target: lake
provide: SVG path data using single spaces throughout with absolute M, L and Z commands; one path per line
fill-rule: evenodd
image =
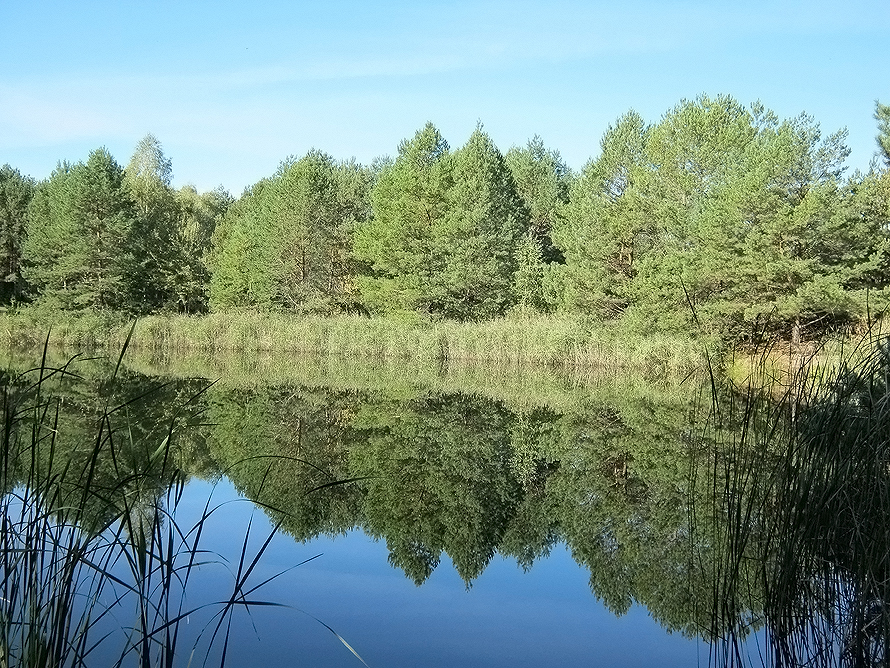
M 166 619 L 177 619 L 176 654 L 185 666 L 189 652 L 218 665 L 224 651 L 228 665 L 424 666 L 657 665 L 786 665 L 774 637 L 815 637 L 846 600 L 874 608 L 874 591 L 862 593 L 855 559 L 837 547 L 838 527 L 830 526 L 831 555 L 799 543 L 777 550 L 772 537 L 800 520 L 785 518 L 789 491 L 801 487 L 789 473 L 778 409 L 763 408 L 751 417 L 752 397 L 721 395 L 715 413 L 713 390 L 696 379 L 601 378 L 576 372 L 376 366 L 345 361 L 265 358 L 249 360 L 134 360 L 117 371 L 109 360 L 77 360 L 35 389 L 34 371 L 21 376 L 28 363 L 10 360 L 5 382 L 7 406 L 48 406 L 53 427 L 21 451 L 8 447 L 3 486 L 8 498 L 77 470 L 77 485 L 62 483 L 54 499 L 83 499 L 74 524 L 86 534 L 113 531 L 137 553 L 175 552 L 174 538 L 192 549 L 201 555 L 181 593 L 154 607 L 152 619 L 169 635 Z M 140 627 L 127 617 L 134 593 L 124 587 L 127 559 L 117 558 L 106 570 L 114 579 L 99 610 L 110 610 L 92 631 L 96 638 L 112 633 L 89 653 L 87 665 L 112 665 L 127 644 L 115 632 Z M 801 587 L 792 587 L 793 620 L 774 599 L 777 566 L 791 568 Z M 845 665 L 850 643 L 833 623 L 831 650 L 814 653 Z M 883 657 L 882 635 L 862 642 L 859 656 Z M 36 419 L 26 410 L 11 420 L 24 435 Z M 884 520 L 867 540 L 882 547 Z M 231 600 L 227 615 L 214 617 L 222 606 L 203 605 Z M 869 472 L 884 489 L 886 469 Z M 812 585 L 832 583 L 821 598 Z M 122 663 L 136 666 L 134 649 Z

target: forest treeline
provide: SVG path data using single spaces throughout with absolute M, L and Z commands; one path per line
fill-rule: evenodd
M 172 188 L 172 165 L 155 136 L 143 138 L 125 168 L 103 147 L 92 152 L 84 163 L 60 163 L 47 180 L 37 182 L 6 165 L 0 171 L 0 300 L 6 305 L 70 312 L 102 310 L 135 315 L 154 313 L 200 313 L 235 309 L 322 314 L 347 312 L 481 321 L 511 312 L 574 312 L 637 331 L 694 331 L 736 340 L 757 332 L 815 336 L 828 328 L 860 322 L 882 309 L 890 296 L 890 106 L 876 103 L 879 157 L 867 172 L 847 172 L 846 130 L 824 136 L 817 121 L 805 114 L 784 121 L 758 102 L 747 107 L 728 96 L 702 97 L 678 103 L 653 125 L 631 110 L 606 130 L 597 156 L 576 173 L 538 137 L 503 154 L 480 124 L 462 147 L 452 148 L 431 122 L 399 144 L 397 155 L 364 165 L 315 150 L 283 161 L 276 173 L 250 186 L 237 200 L 221 188 L 201 194 L 194 187 Z

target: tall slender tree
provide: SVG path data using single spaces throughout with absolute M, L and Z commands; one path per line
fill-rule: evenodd
M 207 310 L 209 299 L 210 270 L 208 264 L 214 233 L 217 225 L 234 201 L 231 195 L 221 186 L 209 192 L 199 193 L 193 185 L 186 185 L 175 192 L 175 199 L 178 216 L 177 234 L 181 252 L 181 264 L 170 297 L 176 310 L 187 313 L 199 313 Z
M 28 206 L 34 194 L 35 184 L 34 180 L 25 176 L 8 165 L 4 165 L 0 170 L 0 304 L 6 304 L 22 296 L 26 288 L 21 273 L 22 254 Z
M 878 122 L 878 129 L 879 133 L 876 138 L 880 152 L 884 160 L 885 167 L 890 168 L 890 105 L 881 104 L 878 100 L 875 103 L 875 118 Z
M 560 302 L 572 308 L 578 308 L 606 319 L 620 317 L 633 300 L 632 287 L 641 260 L 654 244 L 654 220 L 648 213 L 643 194 L 649 177 L 646 147 L 650 130 L 640 115 L 631 110 L 608 128 L 602 139 L 600 156 L 587 164 L 572 185 L 568 204 L 558 210 L 560 214 L 554 224 L 553 237 L 565 255 L 566 265 L 555 269 Z
M 179 213 L 174 191 L 171 186 L 172 178 L 172 162 L 164 154 L 161 143 L 149 133 L 139 141 L 126 168 L 124 182 L 137 206 L 137 213 L 132 232 L 134 246 L 133 263 L 128 272 L 128 290 L 136 311 L 149 312 L 171 306 L 185 263 L 184 255 L 178 229 Z
M 356 229 L 354 245 L 355 257 L 368 268 L 357 280 L 364 302 L 371 311 L 380 312 L 416 310 L 430 312 L 441 310 L 435 294 L 438 277 L 444 269 L 443 245 L 435 242 L 438 229 L 443 226 L 447 205 L 446 197 L 452 183 L 452 171 L 448 144 L 432 123 L 428 123 L 411 138 L 400 143 L 397 159 L 383 169 L 371 194 L 373 217 Z
M 506 161 L 511 171 L 516 188 L 528 212 L 528 228 L 519 248 L 515 290 L 517 301 L 524 306 L 539 309 L 547 308 L 545 281 L 549 264 L 562 264 L 565 260 L 563 253 L 555 245 L 552 238 L 558 212 L 569 200 L 569 189 L 573 176 L 557 150 L 547 149 L 539 136 L 535 136 L 524 148 L 512 147 L 506 155 Z

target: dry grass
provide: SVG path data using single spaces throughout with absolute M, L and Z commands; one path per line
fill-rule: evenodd
M 639 372 L 647 376 L 685 375 L 705 367 L 704 343 L 686 337 L 650 334 L 642 335 L 618 334 L 574 316 L 514 316 L 478 323 L 389 319 L 352 316 L 314 317 L 240 311 L 199 316 L 151 316 L 138 320 L 129 346 L 138 350 L 296 354 L 369 359 L 447 363 L 451 366 L 481 364 L 490 365 L 563 366 Z M 60 319 L 26 311 L 0 315 L 0 345 L 9 348 L 38 348 L 49 330 L 49 346 L 66 351 L 119 349 L 129 332 L 128 322 L 98 313 Z

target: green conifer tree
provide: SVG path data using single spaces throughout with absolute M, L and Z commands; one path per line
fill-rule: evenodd
M 528 211 L 516 190 L 512 175 L 502 154 L 480 126 L 472 134 L 465 145 L 452 155 L 452 185 L 447 194 L 447 207 L 442 226 L 435 233 L 433 241 L 439 255 L 444 258 L 442 273 L 437 277 L 436 296 L 443 315 L 460 319 L 485 319 L 501 313 L 515 301 L 514 285 L 521 245 L 529 226 Z
M 358 228 L 355 243 L 356 258 L 366 263 L 367 271 L 358 279 L 364 301 L 372 312 L 417 311 L 461 319 L 482 319 L 502 312 L 515 301 L 514 284 L 520 241 L 528 225 L 528 213 L 517 191 L 505 159 L 481 127 L 472 134 L 466 145 L 453 154 L 433 124 L 428 124 L 409 141 L 402 142 L 395 162 L 383 171 L 372 193 L 373 219 Z
M 125 275 L 132 262 L 132 228 L 137 215 L 136 206 L 123 182 L 124 171 L 105 148 L 90 152 L 87 162 L 74 165 L 60 164 L 48 180 L 39 186 L 29 209 L 26 242 L 23 251 L 26 264 L 24 275 L 40 294 L 43 300 L 63 309 L 111 309 L 132 310 L 132 304 L 128 302 L 125 287 Z
M 375 312 L 410 311 L 433 312 L 441 311 L 441 305 L 436 303 L 438 277 L 444 270 L 443 244 L 435 241 L 443 224 L 447 206 L 446 197 L 452 182 L 450 155 L 447 143 L 432 123 L 428 123 L 411 138 L 400 143 L 397 159 L 382 170 L 371 193 L 373 217 L 356 228 L 354 250 L 356 259 L 365 264 L 365 271 L 357 279 L 363 301 L 369 310 Z
M 24 176 L 7 164 L 0 168 L 0 304 L 6 304 L 23 296 L 25 289 L 25 284 L 21 274 L 22 252 L 28 206 L 34 194 L 35 184 L 34 180 Z
M 878 129 L 879 133 L 876 138 L 878 145 L 886 167 L 890 168 L 890 105 L 881 104 L 878 100 L 875 103 L 875 118 L 878 122 Z

